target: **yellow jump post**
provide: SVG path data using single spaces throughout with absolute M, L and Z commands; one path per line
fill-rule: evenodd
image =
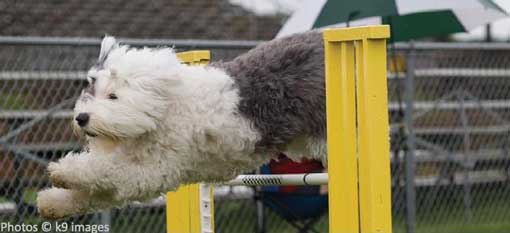
M 391 216 L 389 134 L 386 70 L 386 40 L 389 36 L 389 26 L 370 26 L 341 29 L 324 30 L 326 86 L 328 156 L 329 218 L 329 233 L 391 233 Z M 212 187 L 202 184 L 181 187 L 178 191 L 167 195 L 167 233 L 207 233 L 214 232 Z M 178 54 L 179 58 L 185 62 L 193 64 L 207 64 L 210 56 L 206 50 Z
M 166 207 L 167 229 L 168 233 L 214 233 L 214 208 L 213 191 L 212 186 L 204 184 L 194 184 L 192 185 L 181 186 L 176 192 L 171 192 L 167 193 L 167 209 Z M 190 51 L 190 52 L 177 53 L 178 58 L 185 63 L 195 65 L 203 65 L 208 64 L 210 57 L 210 51 Z
M 331 29 L 324 31 L 326 75 L 327 105 L 328 172 L 329 202 L 329 233 L 391 233 L 391 217 L 389 133 L 387 93 L 386 58 L 386 40 L 389 36 L 389 27 L 383 25 L 341 29 Z

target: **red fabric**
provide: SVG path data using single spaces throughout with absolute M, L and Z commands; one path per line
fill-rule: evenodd
M 304 158 L 299 162 L 296 162 L 290 159 L 286 156 L 284 154 L 280 154 L 277 160 L 272 159 L 269 163 L 269 167 L 272 174 L 289 174 L 306 173 L 321 172 L 324 168 L 320 162 L 316 160 Z M 281 192 L 288 193 L 296 192 L 299 186 L 283 186 L 279 188 Z

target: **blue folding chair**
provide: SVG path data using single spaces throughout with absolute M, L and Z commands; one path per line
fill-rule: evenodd
M 328 196 L 320 193 L 320 186 L 265 186 L 260 189 L 262 193 L 261 198 L 265 206 L 297 228 L 299 233 L 312 232 L 319 232 L 313 228 L 313 225 L 328 211 Z M 274 160 L 267 165 L 261 166 L 260 172 L 263 174 L 314 173 L 323 172 L 324 169 L 319 161 L 311 160 L 303 160 L 300 162 L 294 162 L 282 154 L 278 161 Z

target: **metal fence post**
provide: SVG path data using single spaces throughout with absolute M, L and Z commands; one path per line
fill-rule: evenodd
M 112 227 L 111 222 L 111 212 L 112 211 L 108 210 L 100 213 L 100 224 L 104 226 L 108 226 L 108 230 L 104 231 L 104 233 L 108 233 L 111 232 L 112 229 L 110 228 Z
M 467 114 L 465 107 L 465 95 L 461 92 L 457 94 L 457 99 L 460 105 L 459 113 L 462 127 L 464 130 L 463 135 L 464 157 L 462 165 L 463 174 L 463 178 L 462 183 L 464 193 L 463 197 L 463 201 L 465 210 L 464 213 L 466 222 L 470 222 L 472 219 L 472 209 L 471 211 L 472 203 L 471 190 L 470 173 L 474 164 L 471 161 L 471 139 L 469 129 L 469 122 Z
M 405 207 L 406 215 L 405 219 L 406 225 L 406 233 L 415 233 L 416 225 L 416 210 L 415 175 L 415 163 L 414 159 L 415 147 L 415 138 L 413 122 L 413 117 L 414 85 L 414 80 L 415 66 L 416 52 L 413 46 L 413 42 L 410 42 L 410 48 L 406 56 L 407 68 L 406 72 L 404 100 L 406 104 L 404 117 L 404 121 L 407 134 L 406 139 L 405 162 L 405 198 L 406 202 Z
M 255 201 L 257 213 L 256 232 L 257 233 L 266 233 L 266 227 L 265 210 L 263 200 L 263 195 L 262 189 L 260 186 L 256 186 L 255 188 L 254 186 L 255 196 Z M 256 173 L 257 174 L 261 174 L 261 172 L 259 168 Z

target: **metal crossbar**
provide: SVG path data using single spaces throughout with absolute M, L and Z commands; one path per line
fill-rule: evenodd
M 185 39 L 175 39 L 171 40 L 165 39 L 137 39 L 117 38 L 121 43 L 125 43 L 134 46 L 171 46 L 191 48 L 204 48 L 211 49 L 215 48 L 234 49 L 250 49 L 263 41 L 252 41 L 230 40 L 207 40 Z M 100 46 L 102 39 L 98 38 L 83 38 L 61 37 L 27 37 L 5 36 L 0 36 L 0 45 L 26 45 L 49 46 L 58 46 L 65 45 L 74 46 L 78 45 L 83 46 Z
M 303 174 L 284 174 L 262 175 L 241 175 L 234 179 L 228 182 L 224 183 L 224 185 L 236 186 L 237 185 L 255 186 L 278 185 L 326 185 L 328 182 L 328 173 L 305 173 Z

